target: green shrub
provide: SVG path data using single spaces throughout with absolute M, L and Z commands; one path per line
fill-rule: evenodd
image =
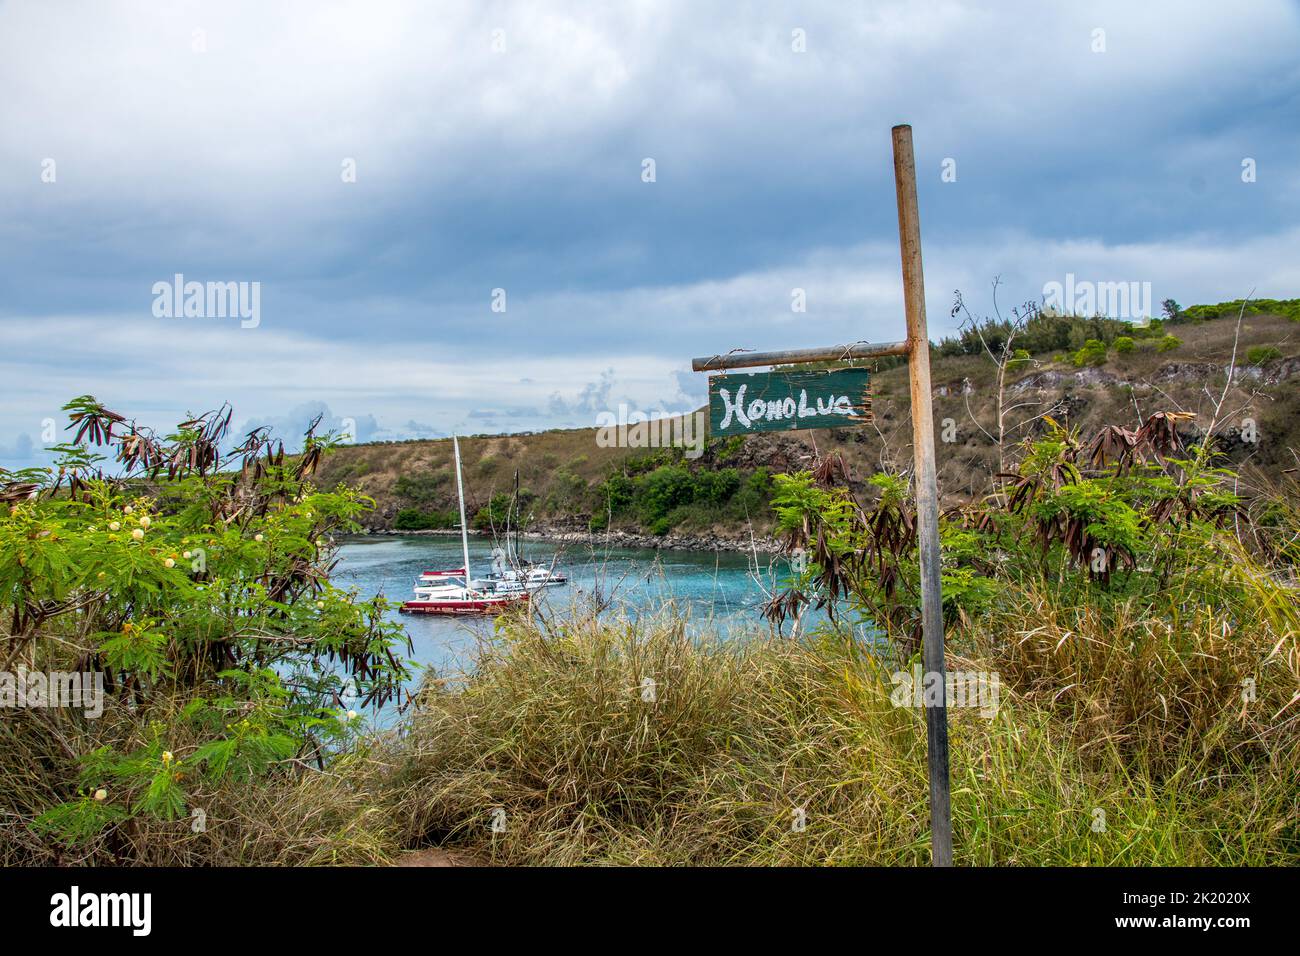
M 765 466 L 754 470 L 742 484 L 730 503 L 729 510 L 738 518 L 752 518 L 758 516 L 768 505 L 773 484 L 772 474 Z
M 1021 369 L 1031 364 L 1032 358 L 1030 352 L 1026 349 L 1016 349 L 1008 360 L 1006 366 L 1009 371 Z
M 480 530 L 494 529 L 500 531 L 506 528 L 511 518 L 514 503 L 512 494 L 499 493 L 492 496 L 488 503 L 477 510 L 471 522 L 473 527 Z
M 734 468 L 726 468 L 718 471 L 702 471 L 697 473 L 695 480 L 694 499 L 707 504 L 720 505 L 727 501 L 740 487 L 740 473 Z
M 1250 364 L 1255 365 L 1260 365 L 1273 360 L 1280 358 L 1282 354 L 1281 350 L 1275 346 L 1267 345 L 1262 345 L 1249 348 L 1247 352 L 1247 359 Z
M 597 489 L 597 509 L 611 512 L 615 515 L 620 515 L 630 508 L 636 499 L 636 483 L 634 479 L 622 473 L 615 473 L 605 480 Z
M 646 473 L 633 475 L 617 472 L 609 476 L 596 488 L 592 512 L 601 514 L 600 522 L 607 522 L 608 514 L 633 517 L 645 529 L 668 529 L 684 521 L 703 528 L 721 521 L 759 517 L 766 505 L 771 479 L 767 469 L 757 469 L 745 476 L 736 468 L 710 469 L 703 467 L 693 471 L 683 463 L 662 464 Z
M 419 505 L 426 505 L 444 499 L 448 494 L 449 471 L 440 471 L 416 473 L 403 473 L 396 480 L 393 487 L 394 493 L 399 497 Z
M 1159 342 L 1157 346 L 1157 351 L 1163 353 L 1172 351 L 1178 348 L 1182 345 L 1182 341 L 1171 334 L 1166 334 Z
M 1117 353 L 1123 355 L 1131 353 L 1135 350 L 1135 343 L 1133 338 L 1128 336 L 1121 336 L 1115 340 L 1114 345 Z
M 1079 350 L 1074 353 L 1072 360 L 1075 367 L 1088 367 L 1104 365 L 1107 357 L 1107 347 L 1104 342 L 1096 339 L 1088 339 Z
M 394 528 L 398 530 L 440 530 L 458 527 L 459 523 L 458 513 L 452 511 L 432 510 L 426 511 L 414 508 L 400 509 L 394 519 Z
M 695 494 L 695 481 L 690 471 L 683 467 L 666 465 L 653 470 L 641 480 L 639 490 L 640 507 L 642 519 L 653 526 L 657 521 L 666 517 L 668 513 L 678 506 L 691 503 Z

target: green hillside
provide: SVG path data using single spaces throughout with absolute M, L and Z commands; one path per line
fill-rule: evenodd
M 702 457 L 688 461 L 680 449 L 600 447 L 595 427 L 530 434 L 470 436 L 461 440 L 468 510 L 476 528 L 503 526 L 518 468 L 527 525 L 535 530 L 620 530 L 661 535 L 671 532 L 738 539 L 770 528 L 770 475 L 807 466 L 814 456 L 833 450 L 842 454 L 857 489 L 877 470 L 907 467 L 911 458 L 907 370 L 897 359 L 865 364 L 879 370 L 873 386 L 876 423 L 858 428 L 763 434 L 708 442 Z M 1264 478 L 1298 465 L 1300 437 L 1300 300 L 1263 300 L 1248 307 L 1237 344 L 1237 375 L 1224 396 L 1225 372 L 1233 353 L 1240 302 L 1187 308 L 1172 319 L 1141 328 L 1113 320 L 1044 316 L 1012 345 L 1018 357 L 1008 370 L 1003 395 L 1005 445 L 1010 445 L 1045 428 L 1044 415 L 1089 431 L 1104 424 L 1124 424 L 1157 410 L 1194 412 L 1185 437 L 1195 438 L 1222 396 L 1223 450 L 1228 461 Z M 940 342 L 932 351 L 941 494 L 949 504 L 983 492 L 998 469 L 996 365 L 968 335 Z M 449 440 L 347 445 L 328 454 L 319 477 L 324 487 L 344 482 L 375 498 L 378 506 L 367 522 L 372 530 L 455 528 L 455 486 Z

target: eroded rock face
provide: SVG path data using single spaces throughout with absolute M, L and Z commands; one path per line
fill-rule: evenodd
M 1100 368 L 1084 368 L 1074 373 L 1073 378 L 1075 383 L 1082 386 L 1112 385 L 1119 384 L 1128 384 L 1115 375 Z
M 712 463 L 743 469 L 765 467 L 774 472 L 785 472 L 807 467 L 813 449 L 804 440 L 794 441 L 785 433 L 775 432 L 771 433 L 758 433 L 748 436 L 739 449 L 724 461 L 714 458 L 707 458 Z M 710 449 L 705 456 L 715 456 L 718 449 Z
M 961 395 L 963 396 L 973 394 L 975 390 L 969 378 L 963 378 L 960 383 L 952 383 L 939 386 L 934 389 L 934 397 L 946 397 L 950 395 Z
M 1204 380 L 1216 375 L 1221 376 L 1227 369 L 1213 363 L 1171 363 L 1160 368 L 1151 377 L 1155 382 Z
M 1114 386 L 1140 388 L 1146 385 L 1146 381 L 1125 379 L 1102 368 L 1087 368 L 1072 372 L 1049 369 L 1034 373 L 1008 386 L 1009 391 L 1022 392 L 1034 389 L 1052 389 L 1074 385 L 1083 387 Z M 1175 362 L 1160 367 L 1150 377 L 1150 382 L 1202 382 L 1216 378 L 1221 382 L 1230 366 L 1213 363 Z M 1276 384 L 1300 373 L 1300 359 L 1289 359 L 1285 361 L 1260 365 L 1237 364 L 1233 371 L 1233 384 L 1241 383 Z M 936 389 L 936 395 L 951 394 L 946 388 Z
M 1262 381 L 1266 384 L 1276 384 L 1284 380 L 1300 375 L 1300 358 L 1292 358 L 1283 361 L 1262 366 L 1263 374 Z

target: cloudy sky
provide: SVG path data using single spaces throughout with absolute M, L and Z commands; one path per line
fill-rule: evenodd
M 954 289 L 979 312 L 991 311 L 990 280 L 1001 276 L 1000 305 L 1040 298 L 1049 281 L 1150 282 L 1155 303 L 1170 295 L 1184 304 L 1300 292 L 1300 7 L 1284 0 L 1235 3 L 849 2 L 282 2 L 0 2 L 0 468 L 35 462 L 64 401 L 86 392 L 154 427 L 230 401 L 237 426 L 272 423 L 292 433 L 317 411 L 355 423 L 361 440 L 590 425 L 607 408 L 683 409 L 703 402 L 706 377 L 689 372 L 689 357 L 737 348 L 779 348 L 901 338 L 903 324 L 889 127 L 907 121 L 915 130 L 931 338 L 950 332 Z M 158 316 L 154 286 L 181 273 L 187 281 L 260 283 L 257 325 L 222 316 Z M 805 289 L 806 313 L 792 311 L 792 290 Z

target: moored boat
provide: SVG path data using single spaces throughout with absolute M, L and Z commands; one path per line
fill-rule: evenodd
M 561 571 L 551 568 L 536 566 L 528 566 L 516 569 L 507 569 L 500 572 L 489 573 L 486 577 L 486 581 L 517 582 L 531 590 L 543 587 L 559 586 L 567 583 L 567 576 Z
M 490 614 L 526 604 L 529 599 L 529 592 L 521 588 L 516 591 L 498 591 L 494 589 L 483 589 L 467 588 L 462 584 L 448 584 L 432 587 L 416 587 L 413 598 L 403 603 L 400 610 L 406 613 L 423 613 L 453 615 L 460 614 Z
M 462 614 L 492 614 L 526 603 L 529 597 L 528 588 L 520 583 L 502 582 L 500 587 L 491 582 L 473 580 L 469 558 L 468 539 L 458 439 L 453 435 L 453 442 L 461 527 L 463 567 L 452 571 L 424 572 L 416 585 L 413 598 L 400 605 L 401 612 L 451 615 Z

